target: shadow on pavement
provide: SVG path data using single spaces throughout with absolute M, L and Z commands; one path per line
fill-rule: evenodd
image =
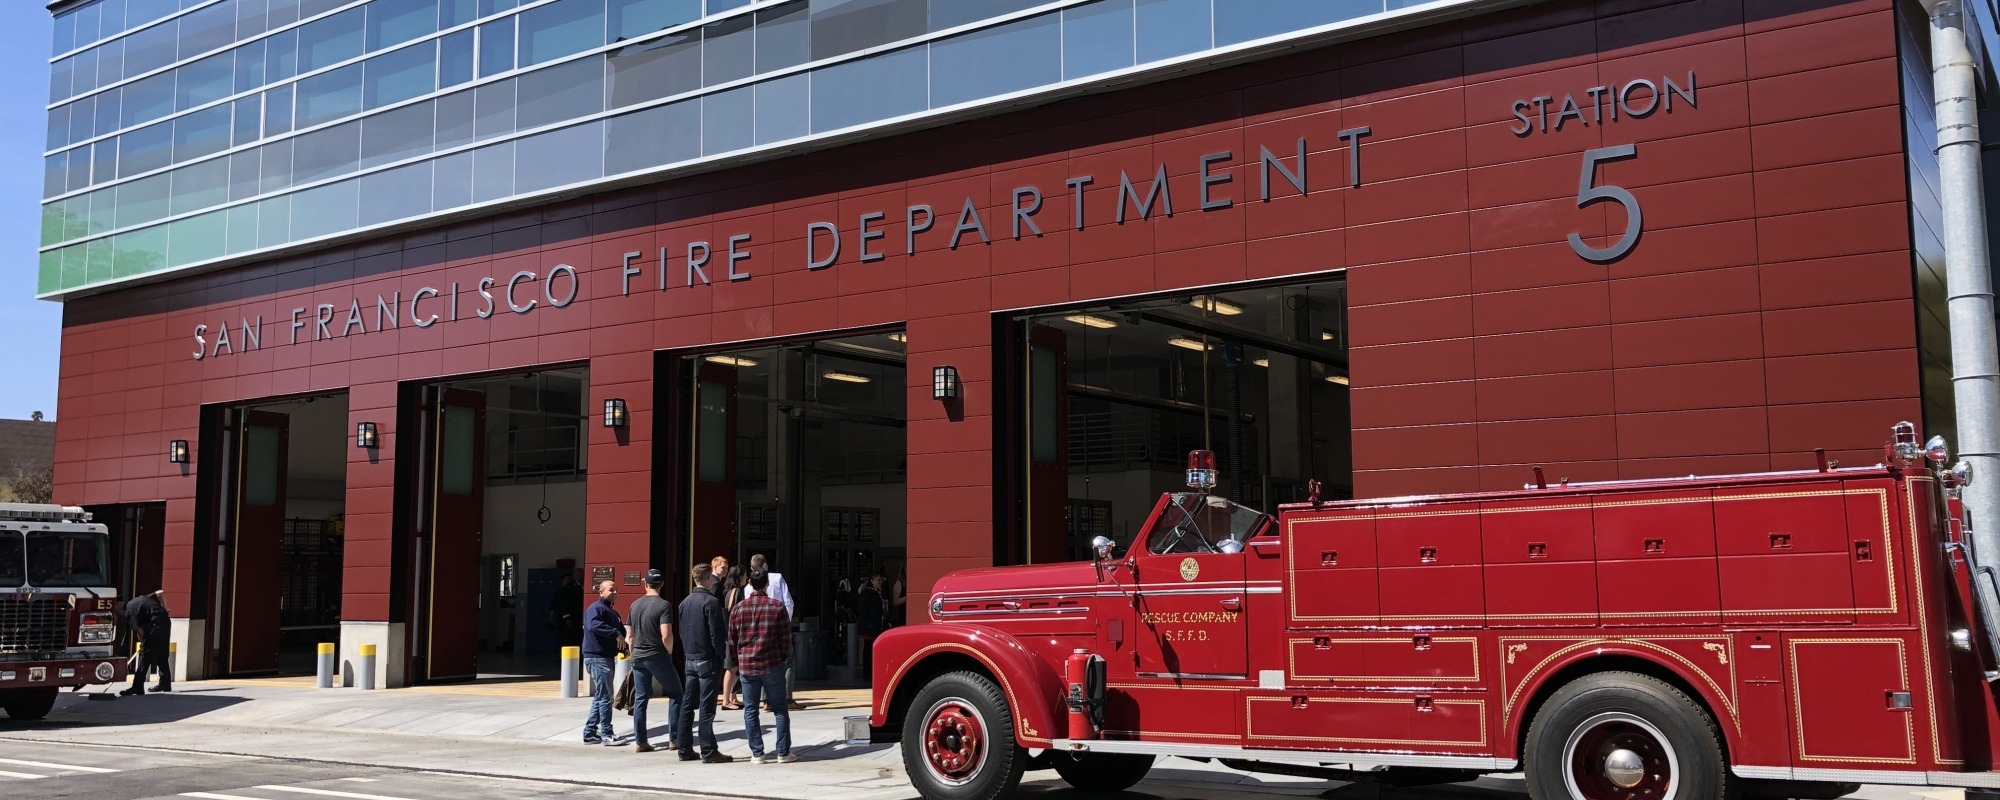
M 114 691 L 103 694 L 107 699 L 90 699 L 96 692 L 66 692 L 60 696 L 54 710 L 43 720 L 17 720 L 0 717 L 0 736 L 11 733 L 82 728 L 98 728 L 174 722 L 209 713 L 248 701 L 243 697 L 205 695 L 216 690 L 193 689 L 168 693 L 152 693 L 138 697 L 118 697 Z

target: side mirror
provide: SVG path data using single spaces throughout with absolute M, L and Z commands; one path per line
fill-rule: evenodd
M 1093 538 L 1091 545 L 1091 550 L 1094 560 L 1101 562 L 1111 560 L 1115 543 L 1109 538 L 1101 535 Z

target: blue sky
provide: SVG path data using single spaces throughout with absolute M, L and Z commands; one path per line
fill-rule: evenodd
M 61 305 L 35 299 L 43 146 L 46 126 L 45 114 L 52 21 L 41 2 L 16 2 L 0 10 L 0 76 L 0 118 L 7 122 L 0 126 L 0 316 L 8 329 L 0 346 L 0 418 L 26 418 L 37 409 L 53 420 L 57 415 L 56 394 Z

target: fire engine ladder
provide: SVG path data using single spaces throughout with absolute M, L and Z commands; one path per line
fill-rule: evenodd
M 1947 550 L 1956 549 L 1961 551 L 1969 567 L 1969 582 L 1973 597 L 1963 597 L 1964 584 L 1960 585 L 1961 599 L 1979 619 L 1991 659 L 2000 659 L 2000 568 L 1987 563 L 1975 548 L 1969 521 L 1962 518 L 1955 521 L 1959 529 L 1957 539 L 1946 544 Z M 1995 664 L 1989 662 L 1984 674 L 1989 683 L 2000 679 L 2000 671 Z

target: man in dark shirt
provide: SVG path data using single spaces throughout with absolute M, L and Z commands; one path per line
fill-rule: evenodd
M 751 592 L 731 611 L 729 623 L 729 644 L 735 650 L 737 669 L 744 688 L 743 708 L 746 739 L 750 750 L 752 763 L 765 763 L 758 706 L 760 693 L 772 709 L 776 722 L 775 758 L 778 763 L 792 763 L 786 675 L 791 654 L 791 627 L 785 605 L 770 596 L 770 573 L 753 568 L 749 581 Z
M 561 583 L 556 589 L 549 611 L 549 619 L 558 634 L 560 646 L 577 646 L 581 644 L 581 616 L 583 608 L 583 588 L 579 571 L 564 575 Z
M 138 663 L 132 669 L 133 685 L 120 694 L 128 696 L 143 696 L 146 692 L 144 682 L 148 672 L 155 667 L 160 671 L 160 683 L 152 689 L 157 692 L 171 692 L 172 668 L 169 658 L 171 622 L 170 614 L 164 604 L 164 589 L 139 595 L 129 601 L 125 609 L 126 624 L 133 632 L 135 640 L 141 644 Z
M 692 591 L 681 603 L 678 611 L 679 633 L 686 668 L 676 726 L 679 760 L 688 761 L 699 759 L 705 763 L 728 763 L 734 759 L 718 750 L 712 729 L 725 649 L 726 623 L 721 603 L 712 592 L 716 579 L 709 564 L 700 564 L 692 568 Z M 697 757 L 693 747 L 697 724 L 702 753 Z
M 615 736 L 612 724 L 612 699 L 618 687 L 613 686 L 613 660 L 626 648 L 625 629 L 615 608 L 617 589 L 613 580 L 603 580 L 596 586 L 599 600 L 587 609 L 584 616 L 582 652 L 584 663 L 589 672 L 593 696 L 590 713 L 583 731 L 585 744 L 621 745 L 626 743 Z
M 653 683 L 656 679 L 667 693 L 669 719 L 673 721 L 679 710 L 682 682 L 671 661 L 673 605 L 659 595 L 667 579 L 659 570 L 650 570 L 645 577 L 645 596 L 635 601 L 630 610 L 631 667 L 634 691 L 632 713 L 637 753 L 654 751 L 648 740 L 647 712 Z M 670 724 L 670 739 L 673 728 Z

